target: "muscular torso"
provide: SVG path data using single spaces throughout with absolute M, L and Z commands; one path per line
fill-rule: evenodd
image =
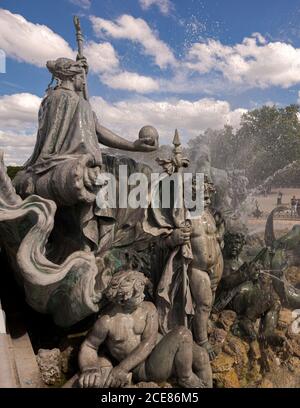
M 110 314 L 109 325 L 109 330 L 106 342 L 110 352 L 118 361 L 121 361 L 129 355 L 141 342 L 142 335 L 145 329 L 147 316 L 147 302 L 143 302 L 133 313 L 118 312 L 114 313 L 114 309 Z
M 275 305 L 277 298 L 276 294 L 273 289 L 272 284 L 264 284 L 260 282 L 255 282 L 255 283 L 248 281 L 242 286 L 240 291 L 234 298 L 231 303 L 230 307 L 240 315 L 244 315 L 253 320 L 260 318 L 263 314 L 270 310 Z
M 192 266 L 208 272 L 212 268 L 219 263 L 222 258 L 221 248 L 218 239 L 218 232 L 215 221 L 212 215 L 207 208 L 200 217 L 192 220 L 192 227 L 191 242 L 193 254 L 194 260 L 193 258 Z

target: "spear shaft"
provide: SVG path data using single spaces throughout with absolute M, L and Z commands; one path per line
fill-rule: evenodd
M 169 159 L 163 159 L 157 158 L 156 160 L 166 173 L 170 176 L 174 173 L 179 174 L 180 197 L 174 195 L 173 200 L 172 216 L 175 229 L 176 228 L 183 228 L 188 226 L 191 228 L 190 220 L 187 219 L 187 210 L 184 204 L 184 191 L 183 168 L 188 167 L 189 163 L 188 158 L 184 157 L 182 150 L 181 143 L 178 131 L 176 128 L 173 143 L 173 156 Z M 192 255 L 191 242 L 188 242 L 181 246 L 182 264 L 182 286 L 183 320 L 183 324 L 188 328 L 188 314 L 192 314 L 192 310 L 187 310 L 188 280 L 188 266 L 193 257 Z M 177 206 L 178 202 L 178 198 L 180 201 L 179 206 Z
M 78 56 L 79 58 L 83 58 L 83 35 L 81 29 L 80 21 L 78 16 L 74 16 L 73 20 L 76 32 L 76 39 L 78 47 Z M 87 101 L 88 99 L 87 81 L 86 72 L 84 68 L 83 67 L 84 83 L 84 87 L 83 91 L 84 97 Z
M 173 151 L 174 155 L 175 171 L 179 174 L 181 178 L 180 183 L 183 188 L 183 167 L 187 167 L 188 162 L 186 158 L 183 157 L 181 144 L 179 134 L 176 128 L 173 143 L 174 147 Z M 182 286 L 183 308 L 183 323 L 185 327 L 188 327 L 188 321 L 186 312 L 185 308 L 186 304 L 187 290 L 188 268 L 188 262 L 186 258 L 182 256 Z M 186 214 L 186 210 L 184 204 L 184 194 L 182 189 L 182 201 L 175 220 L 176 226 L 179 228 L 185 227 L 187 225 Z M 183 256 L 184 255 L 183 246 L 181 250 Z

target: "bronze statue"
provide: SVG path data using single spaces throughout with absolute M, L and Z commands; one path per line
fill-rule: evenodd
M 267 224 L 266 233 L 266 239 L 274 239 L 267 243 L 272 244 L 273 248 L 263 247 L 250 262 L 244 262 L 240 255 L 245 243 L 244 235 L 239 232 L 225 234 L 224 261 L 224 273 L 217 294 L 217 299 L 214 305 L 214 312 L 221 312 L 224 308 L 234 310 L 237 314 L 237 319 L 232 329 L 233 333 L 239 336 L 254 340 L 258 337 L 265 341 L 277 344 L 284 340 L 276 334 L 275 330 L 277 326 L 279 314 L 282 306 L 290 308 L 299 306 L 299 291 L 287 282 L 284 276 L 285 265 L 283 255 L 286 250 L 293 250 L 297 242 L 295 232 L 297 228 L 291 231 L 276 242 L 270 231 L 273 227 L 273 211 Z M 259 332 L 255 327 L 255 322 L 260 319 Z
M 36 144 L 32 155 L 14 180 L 14 189 L 8 176 L 1 156 L 0 161 L 0 236 L 1 244 L 6 250 L 14 271 L 25 292 L 28 303 L 39 312 L 51 314 L 58 325 L 68 327 L 99 310 L 104 283 L 120 265 L 120 260 L 114 260 L 111 268 L 107 268 L 103 259 L 114 246 L 131 246 L 138 240 L 136 226 L 143 216 L 143 209 L 101 208 L 97 205 L 97 195 L 104 185 L 101 179 L 102 172 L 111 172 L 118 180 L 120 164 L 127 165 L 129 174 L 137 172 L 150 176 L 150 168 L 127 158 L 121 158 L 102 154 L 99 143 L 126 150 L 143 151 L 156 151 L 158 144 L 158 132 L 150 126 L 141 129 L 138 140 L 133 142 L 123 139 L 99 124 L 88 100 L 86 77 L 88 70 L 88 64 L 82 53 L 82 36 L 76 19 L 77 38 L 79 47 L 77 61 L 65 58 L 47 62 L 47 67 L 56 82 L 54 87 L 49 87 L 39 109 L 39 124 Z M 22 232 L 18 231 L 22 223 Z
M 61 232 L 72 241 L 72 235 L 76 234 L 81 244 L 76 249 L 99 250 L 102 221 L 114 223 L 115 218 L 111 210 L 98 208 L 96 204 L 96 196 L 102 185 L 101 172 L 110 170 L 103 159 L 99 143 L 114 148 L 130 151 L 151 152 L 156 150 L 158 146 L 158 135 L 155 129 L 156 137 L 143 137 L 144 130 L 135 142 L 129 141 L 117 135 L 100 124 L 87 98 L 87 83 L 88 63 L 82 52 L 82 37 L 78 21 L 76 20 L 77 37 L 79 48 L 76 62 L 67 58 L 59 58 L 54 61 L 47 61 L 47 67 L 56 83 L 55 87 L 49 87 L 40 107 L 39 114 L 39 124 L 36 143 L 32 156 L 28 159 L 14 181 L 17 192 L 23 198 L 36 194 L 42 197 L 53 200 L 59 208 L 57 218 L 68 220 L 65 225 L 69 224 L 71 229 Z M 65 212 L 64 207 L 72 207 L 71 211 Z
M 225 224 L 220 213 L 212 209 L 211 200 L 215 190 L 213 184 L 205 174 L 204 179 L 204 210 L 199 214 L 193 214 L 185 208 L 178 209 L 175 216 L 172 212 L 173 222 L 168 226 L 175 228 L 173 235 L 177 232 L 184 235 L 184 241 L 181 246 L 181 251 L 172 244 L 172 236 L 165 238 L 165 244 L 170 246 L 171 250 L 157 288 L 157 295 L 156 304 L 159 310 L 160 328 L 165 334 L 179 323 L 182 314 L 181 324 L 192 328 L 194 339 L 197 344 L 207 349 L 211 360 L 216 356 L 208 340 L 208 322 L 214 299 L 215 293 L 223 271 L 223 264 L 222 249 Z M 164 169 L 167 175 L 179 173 L 183 167 L 188 167 L 189 161 L 182 154 L 178 132 L 176 130 L 174 138 L 174 155 L 170 160 L 159 159 L 159 163 Z M 162 220 L 161 214 L 154 210 L 153 211 L 157 224 L 166 226 L 166 219 L 170 220 L 171 216 Z M 192 184 L 195 195 L 197 186 L 194 175 Z M 182 287 L 181 294 L 178 293 L 178 287 Z
M 242 170 L 228 172 L 212 168 L 208 145 L 195 154 L 195 169 L 204 173 L 204 210 L 197 215 L 187 206 L 176 207 L 171 198 L 169 207 L 154 206 L 152 198 L 162 192 L 161 185 L 168 176 L 177 176 L 180 181 L 179 198 L 185 198 L 184 170 L 190 162 L 184 155 L 177 129 L 173 141 L 174 148 L 172 158 L 156 160 L 164 169 L 154 189 L 145 191 L 146 207 L 135 208 L 127 206 L 103 207 L 99 205 L 99 194 L 106 192 L 104 174 L 112 174 L 118 182 L 122 175 L 121 165 L 127 165 L 128 175 L 140 173 L 149 181 L 152 175 L 151 168 L 130 158 L 105 154 L 98 143 L 125 151 L 152 152 L 158 149 L 158 132 L 151 126 L 143 126 L 135 142 L 128 141 L 102 126 L 98 121 L 89 101 L 87 85 L 88 63 L 83 54 L 83 40 L 79 20 L 75 18 L 78 53 L 76 60 L 61 58 L 46 62 L 52 81 L 41 104 L 36 144 L 32 155 L 14 180 L 15 190 L 4 166 L 3 156 L 0 151 L 0 244 L 5 250 L 17 280 L 24 290 L 26 300 L 35 311 L 50 314 L 57 325 L 67 328 L 94 314 L 98 318 L 82 344 L 79 354 L 79 373 L 76 379 L 77 386 L 84 388 L 124 387 L 139 382 L 174 383 L 182 387 L 212 388 L 212 373 L 210 362 L 215 356 L 215 350 L 208 337 L 208 325 L 212 310 L 217 313 L 226 308 L 234 310 L 238 318 L 231 328 L 234 334 L 253 340 L 259 336 L 268 341 L 279 341 L 275 329 L 281 305 L 300 307 L 299 289 L 289 286 L 283 271 L 288 259 L 299 263 L 300 226 L 295 226 L 289 233 L 278 239 L 274 237 L 273 211 L 267 221 L 265 236 L 266 246 L 249 262 L 244 262 L 242 254 L 246 236 L 234 230 L 240 204 L 247 196 L 247 180 Z M 197 177 L 193 170 L 192 187 L 195 194 Z M 212 333 L 220 334 L 212 316 Z M 132 187 L 126 178 L 128 197 Z M 261 321 L 260 331 L 256 329 L 257 318 Z M 228 195 L 231 181 L 232 196 Z M 148 290 L 151 282 L 154 291 Z
M 153 303 L 144 300 L 144 288 L 148 281 L 142 273 L 135 271 L 120 271 L 114 275 L 105 292 L 106 296 L 110 303 L 106 310 L 101 313 L 97 321 L 82 345 L 79 355 L 80 374 L 79 383 L 81 387 L 120 387 L 128 385 L 132 374 L 133 382 L 146 381 L 153 381 L 161 383 L 173 377 L 179 385 L 183 387 L 204 388 L 212 386 L 212 375 L 208 356 L 205 350 L 193 342 L 192 334 L 187 328 L 180 326 L 173 330 L 163 337 L 158 332 L 158 318 L 156 309 Z M 104 345 L 109 352 L 105 355 L 101 354 L 98 358 L 98 351 L 104 350 Z
M 237 314 L 238 318 L 233 329 L 235 334 L 247 337 L 251 340 L 255 340 L 257 336 L 254 326 L 257 319 L 262 318 L 263 326 L 262 333 L 266 338 L 273 333 L 277 323 L 278 315 L 278 301 L 273 289 L 272 284 L 268 276 L 260 274 L 262 267 L 259 261 L 265 257 L 267 249 L 263 248 L 251 262 L 246 262 L 242 259 L 241 254 L 246 241 L 243 233 L 237 231 L 233 232 L 226 232 L 224 239 L 224 273 L 217 292 L 217 298 L 213 308 L 215 312 L 219 312 L 226 308 L 234 310 Z M 275 323 L 272 327 L 270 323 Z
M 207 333 L 207 327 L 217 287 L 221 279 L 223 271 L 223 265 L 222 246 L 224 230 L 224 223 L 219 213 L 213 214 L 211 207 L 211 196 L 214 191 L 213 185 L 206 177 L 204 188 L 204 213 L 198 218 L 192 219 L 191 238 L 191 245 L 193 254 L 193 258 L 189 266 L 188 274 L 192 296 L 195 306 L 195 313 L 193 317 L 193 332 L 195 340 L 198 344 L 207 349 L 211 359 L 215 358 L 215 354 L 208 340 Z

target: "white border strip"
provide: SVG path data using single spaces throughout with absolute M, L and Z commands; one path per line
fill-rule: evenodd
M 6 327 L 6 318 L 5 313 L 2 309 L 1 304 L 1 300 L 0 303 L 0 334 L 7 334 Z

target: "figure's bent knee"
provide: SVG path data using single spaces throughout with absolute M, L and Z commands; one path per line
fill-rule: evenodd
M 206 366 L 210 364 L 210 361 L 208 353 L 206 349 L 202 347 L 195 343 L 193 345 L 193 365 L 197 371 L 198 370 L 199 370 Z
M 189 341 L 193 342 L 193 339 L 192 334 L 190 330 L 184 326 L 179 326 L 173 330 L 174 335 L 178 336 L 179 339 L 185 341 Z

